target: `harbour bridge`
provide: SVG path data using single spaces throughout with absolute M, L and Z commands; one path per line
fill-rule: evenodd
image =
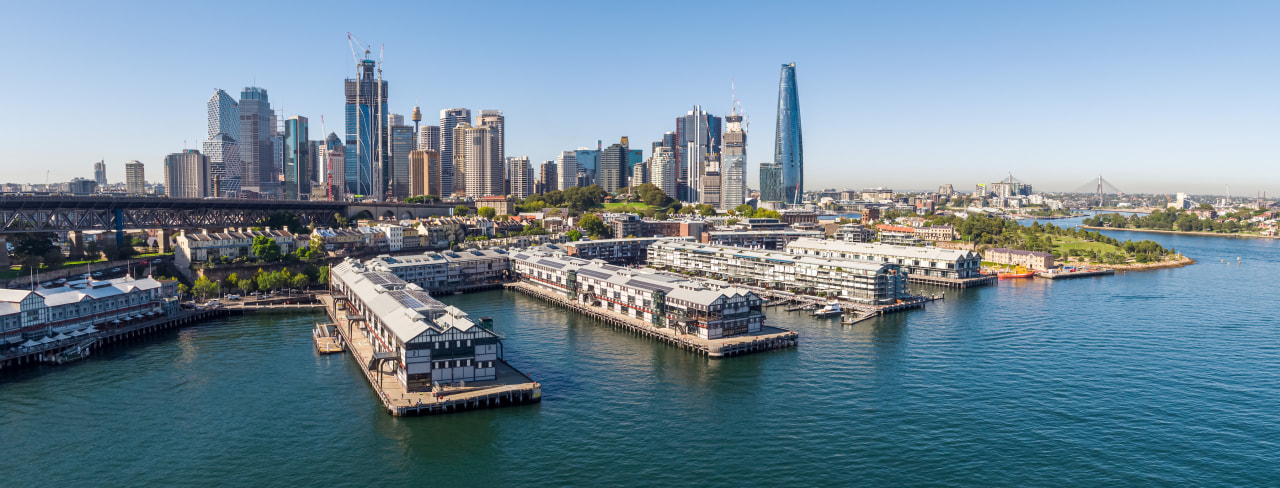
M 295 215 L 302 224 L 326 227 L 336 225 L 335 216 L 353 217 L 364 214 L 374 218 L 396 218 L 407 219 L 451 215 L 454 207 L 452 203 L 429 203 L 425 204 L 268 200 L 217 199 L 181 199 L 158 197 L 0 195 L 0 234 L 48 232 L 116 231 L 117 246 L 124 246 L 124 229 L 154 229 L 165 230 L 262 226 L 272 215 L 283 212 Z

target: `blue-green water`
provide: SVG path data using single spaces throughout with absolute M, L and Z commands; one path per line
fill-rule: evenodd
M 319 316 L 261 316 L 229 319 L 101 353 L 77 365 L 20 371 L 0 378 L 0 486 L 127 485 L 418 485 L 667 485 L 755 486 L 940 485 L 977 486 L 1079 485 L 1152 486 L 1274 485 L 1280 478 L 1280 309 L 1273 291 L 1280 268 L 1280 241 L 1115 233 L 1118 238 L 1155 239 L 1201 261 L 1190 267 L 1068 281 L 1021 281 L 958 292 L 921 310 L 849 326 L 776 311 L 769 321 L 802 333 L 797 349 L 723 360 L 710 360 L 625 334 L 511 292 L 494 291 L 447 298 L 474 315 L 492 315 L 506 337 L 507 360 L 546 385 L 542 404 L 425 418 L 394 418 L 383 413 L 351 359 L 314 354 L 308 328 Z

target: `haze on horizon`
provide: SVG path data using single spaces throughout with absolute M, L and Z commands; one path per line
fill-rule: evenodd
M 164 155 L 199 146 L 206 132 L 205 100 L 219 87 L 236 96 L 248 84 L 266 88 L 280 117 L 302 115 L 311 119 L 313 139 L 319 139 L 322 115 L 327 132 L 343 132 L 342 80 L 355 72 L 346 34 L 385 50 L 383 75 L 390 85 L 390 111 L 407 115 L 419 104 L 429 125 L 442 108 L 500 109 L 507 115 L 507 156 L 528 155 L 537 165 L 564 150 L 627 137 L 644 151 L 695 104 L 722 116 L 730 107 L 730 79 L 749 116 L 748 180 L 755 189 L 759 163 L 772 159 L 779 65 L 796 61 L 805 144 L 807 189 L 876 187 L 931 189 L 949 182 L 962 191 L 1012 175 L 1045 191 L 1070 191 L 1101 175 L 1126 193 L 1179 192 L 1248 195 L 1267 190 L 1280 195 L 1280 177 L 1273 171 L 1280 153 L 1280 71 L 1278 3 L 1087 2 L 1057 5 L 1018 2 L 812 3 L 721 2 L 691 6 L 681 2 L 649 2 L 641 8 L 627 4 L 491 2 L 481 15 L 465 4 L 383 2 L 353 22 L 349 2 L 312 3 L 305 8 L 244 2 L 199 4 L 92 3 L 10 4 L 3 60 L 18 71 L 0 80 L 0 141 L 9 149 L 0 159 L 0 182 L 45 182 L 92 176 L 92 163 L 105 158 L 110 182 L 123 180 L 123 163 L 135 159 L 147 164 L 147 180 L 158 181 Z

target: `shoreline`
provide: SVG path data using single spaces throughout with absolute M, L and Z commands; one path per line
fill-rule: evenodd
M 1215 237 L 1238 238 L 1250 238 L 1273 239 L 1280 238 L 1280 236 L 1268 236 L 1248 234 L 1232 233 L 1217 233 L 1211 232 L 1189 231 L 1160 230 L 1156 229 L 1120 228 L 1102 227 L 1081 225 L 1079 228 L 1093 230 L 1131 231 L 1138 232 L 1160 233 L 1180 235 L 1206 236 Z
M 1180 260 L 1166 261 L 1151 263 L 1139 264 L 1141 263 L 1116 265 L 1096 264 L 1090 266 L 1118 271 L 1141 271 L 1172 268 L 1178 268 L 1198 263 L 1193 259 L 1182 255 Z

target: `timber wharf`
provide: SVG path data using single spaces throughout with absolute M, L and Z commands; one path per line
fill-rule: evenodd
M 983 275 L 971 278 L 953 278 L 921 275 L 917 273 L 907 273 L 907 281 L 910 283 L 923 284 L 953 288 L 966 288 L 982 286 L 993 285 L 998 282 L 998 277 L 994 275 Z
M 319 298 L 333 322 L 333 330 L 337 339 L 353 357 L 388 413 L 394 416 L 409 416 L 451 413 L 469 410 L 537 403 L 541 401 L 541 385 L 516 369 L 500 358 L 495 362 L 496 380 L 468 382 L 464 385 L 434 388 L 429 391 L 408 391 L 392 372 L 384 371 L 381 364 L 372 368 L 365 365 L 375 364 L 376 352 L 368 337 L 364 336 L 363 318 L 356 315 L 348 315 L 349 311 L 340 305 L 344 298 L 326 295 Z
M 1107 276 L 1116 274 L 1114 269 L 1100 269 L 1096 270 L 1051 273 L 1040 271 L 1034 275 L 1039 278 L 1043 278 L 1052 280 L 1081 278 L 1099 276 Z
M 631 333 L 660 341 L 676 347 L 714 358 L 722 358 L 772 350 L 796 347 L 798 340 L 798 333 L 783 329 L 764 326 L 759 334 L 737 336 L 719 339 L 704 339 L 691 334 L 683 334 L 671 328 L 659 328 L 634 317 L 576 303 L 561 295 L 552 293 L 525 282 L 506 283 L 506 288 L 524 293 L 536 298 L 561 306 Z

